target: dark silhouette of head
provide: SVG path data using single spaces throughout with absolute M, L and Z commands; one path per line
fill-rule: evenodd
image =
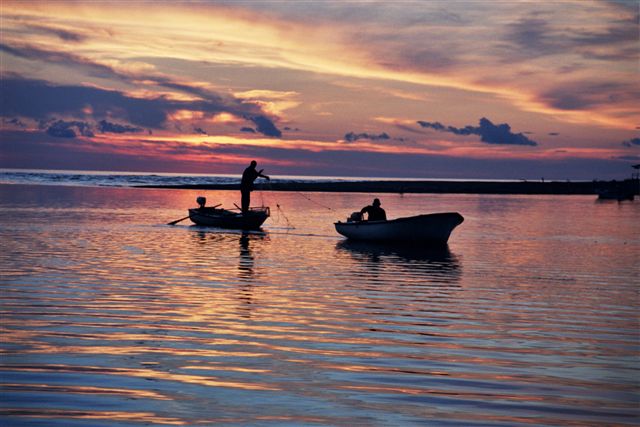
M 377 206 L 376 207 L 381 205 L 381 203 L 379 199 L 377 198 L 375 198 L 373 202 L 373 206 Z
M 254 168 L 257 166 L 257 162 L 254 160 L 252 160 L 250 166 Z

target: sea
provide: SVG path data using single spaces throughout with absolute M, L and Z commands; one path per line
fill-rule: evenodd
M 224 185 L 239 184 L 241 175 L 217 174 L 191 174 L 169 173 L 133 172 L 101 171 L 45 170 L 13 169 L 0 169 L 0 184 L 44 184 L 80 186 L 135 187 L 143 187 L 154 186 L 158 187 L 196 185 Z M 418 178 L 376 177 L 361 177 L 311 176 L 279 175 L 271 177 L 273 183 L 302 182 L 314 182 L 318 183 L 333 182 L 392 181 L 410 181 L 419 180 Z M 473 179 L 477 182 L 516 182 L 520 180 L 480 179 Z M 429 178 L 429 181 L 457 181 L 464 182 L 464 179 L 453 179 Z
M 0 171 L 0 425 L 50 427 L 201 426 L 640 426 L 640 202 L 597 201 L 595 196 L 253 192 L 252 204 L 269 206 L 272 214 L 261 230 L 247 233 L 196 226 L 187 220 L 167 225 L 186 216 L 198 196 L 207 197 L 207 204 L 232 208 L 241 199 L 237 191 L 136 188 L 139 184 L 237 182 L 238 177 L 8 170 Z M 349 241 L 337 234 L 333 224 L 369 203 L 378 196 L 389 218 L 436 212 L 458 212 L 465 218 L 444 247 L 365 244 Z

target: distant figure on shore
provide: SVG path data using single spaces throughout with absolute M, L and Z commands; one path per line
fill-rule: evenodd
M 257 163 L 254 159 L 249 166 L 245 169 L 242 176 L 241 185 L 241 209 L 243 213 L 249 212 L 250 202 L 250 194 L 253 189 L 253 183 L 258 177 L 262 177 L 268 180 L 270 180 L 269 176 L 262 174 L 263 170 L 257 171 L 256 170 Z
M 372 204 L 361 209 L 361 214 L 368 213 L 368 221 L 382 221 L 387 219 L 385 210 L 380 207 L 381 203 L 379 199 L 375 198 Z

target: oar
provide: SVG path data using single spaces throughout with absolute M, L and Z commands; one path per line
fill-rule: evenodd
M 168 223 L 167 225 L 174 225 L 186 219 L 190 218 L 190 215 L 185 217 Z M 220 204 L 213 206 L 214 209 L 222 205 Z
M 191 216 L 187 216 L 185 217 L 180 219 L 167 223 L 167 225 L 173 225 L 177 224 L 177 223 L 189 218 Z

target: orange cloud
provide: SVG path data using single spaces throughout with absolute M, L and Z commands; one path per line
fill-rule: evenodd
M 377 31 L 391 30 L 365 21 L 357 27 L 366 42 L 357 43 L 352 25 L 316 18 L 313 27 L 271 14 L 215 4 L 194 4 L 187 8 L 167 4 L 151 8 L 142 3 L 123 4 L 60 2 L 20 2 L 8 1 L 3 4 L 7 30 L 14 29 L 26 16 L 53 21 L 56 27 L 73 28 L 89 36 L 68 47 L 75 52 L 122 73 L 135 74 L 154 72 L 154 66 L 133 58 L 175 58 L 183 60 L 289 69 L 382 82 L 386 81 L 453 89 L 483 94 L 511 104 L 520 110 L 551 116 L 562 122 L 607 126 L 632 130 L 637 121 L 628 119 L 630 104 L 612 108 L 605 105 L 569 109 L 556 107 L 539 96 L 538 83 L 526 72 L 527 66 L 541 67 L 538 75 L 557 78 L 557 67 L 553 63 L 533 58 L 507 67 L 489 62 L 490 58 L 481 54 L 479 41 L 473 40 L 469 45 L 479 49 L 479 53 L 460 48 L 451 55 L 468 56 L 467 61 L 448 66 L 446 71 L 384 63 L 378 56 L 389 49 L 383 38 L 377 37 L 378 44 L 367 43 L 366 37 L 374 37 Z M 485 36 L 481 29 L 451 27 L 452 36 L 461 37 Z M 266 104 L 271 111 L 278 114 L 297 105 L 291 102 L 287 104 Z M 388 88 L 394 96 L 418 99 L 409 92 Z M 11 31 L 4 31 L 8 43 L 23 37 Z M 607 7 L 594 2 L 593 7 L 604 16 L 608 11 Z M 620 72 L 618 77 L 609 72 L 612 78 L 629 80 L 630 72 Z M 606 48 L 602 45 L 595 48 L 591 54 L 596 55 Z M 50 40 L 42 36 L 37 40 L 51 44 Z M 408 43 L 403 49 L 413 49 Z

